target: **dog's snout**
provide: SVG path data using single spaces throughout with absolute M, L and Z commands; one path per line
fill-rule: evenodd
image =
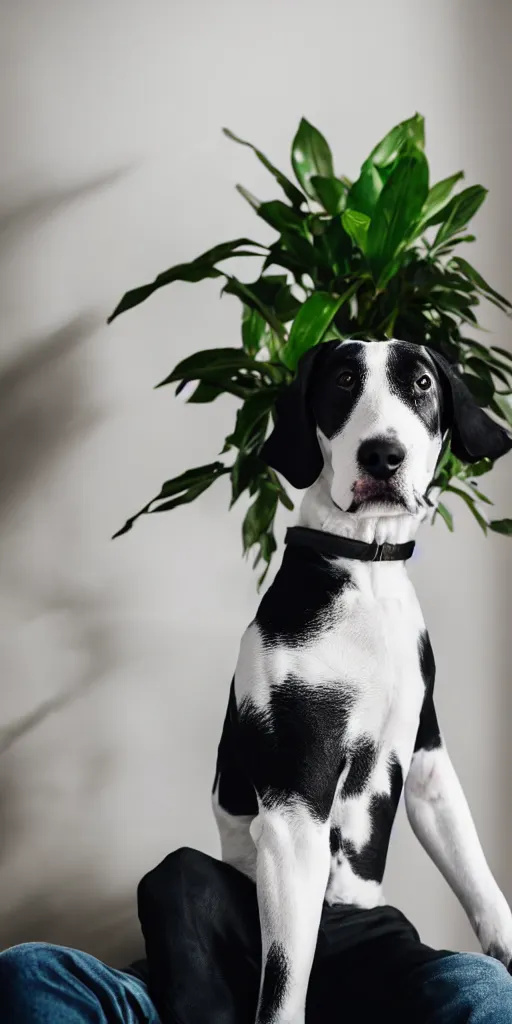
M 364 471 L 376 479 L 387 480 L 395 473 L 404 460 L 406 452 L 399 442 L 382 438 L 373 438 L 365 441 L 361 444 L 358 453 L 358 461 Z

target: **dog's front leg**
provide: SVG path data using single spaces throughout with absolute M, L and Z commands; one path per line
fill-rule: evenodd
M 405 786 L 405 799 L 408 817 L 416 835 L 459 899 L 467 914 L 484 952 L 500 960 L 511 970 L 512 962 L 512 913 L 487 864 L 467 802 L 439 731 L 431 694 L 426 697 L 415 750 Z
M 267 808 L 260 804 L 260 811 L 250 827 L 257 850 L 257 887 L 262 939 L 262 975 L 256 1024 L 304 1024 L 306 995 L 317 939 L 323 901 L 327 885 L 330 864 L 329 843 L 329 824 L 317 821 L 303 804 L 296 801 Z

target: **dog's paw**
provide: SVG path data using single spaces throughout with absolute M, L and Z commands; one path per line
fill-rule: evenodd
M 485 949 L 482 947 L 484 952 L 490 957 L 502 963 L 507 969 L 509 974 L 512 974 L 512 951 L 507 949 L 502 946 L 497 946 L 493 945 Z
M 475 922 L 475 930 L 484 953 L 504 964 L 508 971 L 512 974 L 512 914 L 504 899 L 502 905 L 491 908 Z

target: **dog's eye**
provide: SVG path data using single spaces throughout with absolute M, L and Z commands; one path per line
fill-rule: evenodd
M 431 377 L 427 374 L 423 374 L 416 382 L 416 386 L 422 391 L 426 391 L 430 389 L 432 385 L 432 381 Z
M 356 380 L 355 374 L 349 370 L 345 370 L 338 376 L 337 381 L 338 386 L 346 390 L 350 390 L 354 387 Z

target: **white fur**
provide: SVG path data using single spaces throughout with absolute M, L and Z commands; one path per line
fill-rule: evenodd
M 507 966 L 512 958 L 512 916 L 508 905 L 487 864 L 465 796 L 444 745 L 431 751 L 419 751 L 414 755 L 405 786 L 406 807 L 410 823 L 417 837 L 458 898 L 466 912 L 484 951 L 493 951 Z

